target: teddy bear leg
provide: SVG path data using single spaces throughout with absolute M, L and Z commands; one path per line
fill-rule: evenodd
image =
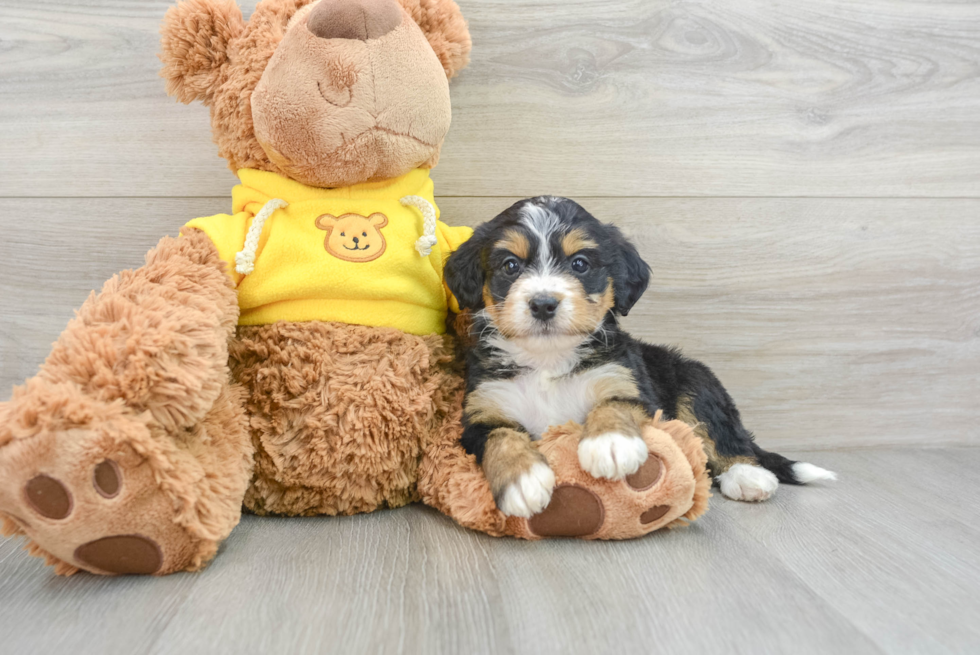
M 679 421 L 663 421 L 659 411 L 655 418 L 643 421 L 637 430 L 646 450 L 641 464 L 619 479 L 597 477 L 580 466 L 581 442 L 590 432 L 588 426 L 582 429 L 572 424 L 549 430 L 540 443 L 540 447 L 560 479 L 549 507 L 523 524 L 514 525 L 519 535 L 532 537 L 573 536 L 591 539 L 625 539 L 640 536 L 664 527 L 673 527 L 694 520 L 707 509 L 710 481 L 706 471 L 706 459 L 701 443 L 692 427 Z
M 45 558 L 62 575 L 82 569 L 101 574 L 162 574 L 203 567 L 237 522 L 253 459 L 244 417 L 242 389 L 228 382 L 227 342 L 238 316 L 235 298 L 212 245 L 202 234 L 164 240 L 148 254 L 145 267 L 118 275 L 87 300 L 57 342 L 38 375 L 16 390 L 11 401 L 0 404 L 0 514 L 5 532 L 27 536 L 29 552 Z

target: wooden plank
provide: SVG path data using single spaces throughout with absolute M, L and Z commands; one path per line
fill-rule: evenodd
M 0 615 L 0 638 L 4 652 L 23 653 L 147 653 L 165 626 L 169 623 L 189 592 L 203 578 L 193 574 L 174 575 L 163 578 L 137 577 L 109 577 L 80 574 L 67 578 L 55 576 L 50 568 L 44 567 L 41 559 L 30 557 L 21 548 L 23 542 L 19 537 L 0 542 L 0 596 L 3 600 Z
M 453 83 L 454 124 L 435 175 L 440 193 L 453 196 L 558 194 L 660 196 L 701 195 L 768 196 L 977 196 L 980 174 L 980 5 L 949 0 L 929 2 L 871 0 L 867 2 L 789 0 L 776 6 L 762 0 L 675 2 L 664 0 L 544 0 L 516 4 L 499 0 L 460 0 L 475 42 L 471 67 Z M 210 139 L 207 109 L 181 106 L 165 96 L 156 58 L 159 22 L 170 2 L 162 0 L 81 0 L 68 4 L 44 0 L 7 0 L 0 9 L 0 36 L 7 45 L 0 54 L 0 196 L 223 196 L 232 180 Z
M 770 447 L 847 447 L 898 444 L 980 444 L 975 414 L 980 380 L 980 200 L 775 199 L 581 199 L 601 219 L 616 222 L 632 235 L 654 271 L 651 288 L 626 320 L 626 327 L 646 340 L 683 346 L 687 353 L 711 365 L 739 403 L 748 426 Z M 228 199 L 8 199 L 0 201 L 4 238 L 0 243 L 0 384 L 4 390 L 33 373 L 77 305 L 115 271 L 140 265 L 143 253 L 163 234 L 175 234 L 182 223 L 196 215 L 228 211 Z M 441 199 L 444 218 L 451 223 L 479 224 L 507 206 L 512 199 Z
M 113 651 L 167 653 L 595 653 L 614 643 L 623 654 L 650 652 L 651 643 L 672 653 L 698 653 L 710 648 L 733 652 L 781 652 L 800 643 L 799 653 L 880 653 L 869 640 L 766 555 L 764 549 L 729 526 L 706 520 L 703 527 L 627 543 L 550 542 L 537 544 L 495 539 L 465 531 L 431 510 L 418 506 L 395 511 L 337 519 L 275 519 L 246 517 L 211 566 L 202 573 L 155 580 L 127 578 L 108 580 L 82 574 L 69 581 L 56 580 L 22 555 L 3 568 L 0 590 L 9 601 L 30 594 L 31 603 L 12 602 L 0 622 L 6 633 L 5 644 L 34 652 L 51 652 L 71 639 L 80 653 Z M 110 602 L 94 602 L 105 595 L 114 595 Z M 144 598 L 127 606 L 138 592 Z
M 980 643 L 977 626 L 961 618 L 980 612 L 975 593 L 980 577 L 976 523 L 952 520 L 951 496 L 968 497 L 978 489 L 975 480 L 957 481 L 949 470 L 980 465 L 980 449 L 949 450 L 878 449 L 873 459 L 864 453 L 788 452 L 793 456 L 830 466 L 841 474 L 840 482 L 802 488 L 782 486 L 772 502 L 741 504 L 715 496 L 708 514 L 689 528 L 626 542 L 547 541 L 534 543 L 491 538 L 458 528 L 447 518 L 421 506 L 344 518 L 296 519 L 244 517 L 211 566 L 200 573 L 157 578 L 103 578 L 82 574 L 63 580 L 17 549 L 19 539 L 0 542 L 0 635 L 6 648 L 22 652 L 71 652 L 234 653 L 573 653 L 616 652 L 850 653 L 974 652 Z
M 782 487 L 765 509 L 715 497 L 712 509 L 765 546 L 768 553 L 793 571 L 794 575 L 867 635 L 885 652 L 964 653 L 980 650 L 980 625 L 963 618 L 980 613 L 976 591 L 980 586 L 980 557 L 976 548 L 980 535 L 975 520 L 961 520 L 962 512 L 949 499 L 972 498 L 978 487 L 974 476 L 969 480 L 949 474 L 953 463 L 968 464 L 973 471 L 980 462 L 980 449 L 931 451 L 876 449 L 873 454 L 828 452 L 798 454 L 842 473 L 839 483 L 804 488 Z

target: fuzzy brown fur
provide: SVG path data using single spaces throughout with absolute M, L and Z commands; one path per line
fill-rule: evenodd
M 365 512 L 384 507 L 398 507 L 419 499 L 415 486 L 423 439 L 439 418 L 434 397 L 447 374 L 443 365 L 450 357 L 452 345 L 439 335 L 419 337 L 396 330 L 332 323 L 278 323 L 274 325 L 241 328 L 232 346 L 232 375 L 250 391 L 246 404 L 255 452 L 255 476 L 245 498 L 246 507 L 257 514 L 330 515 Z
M 73 554 L 78 546 L 109 534 L 139 534 L 156 543 L 164 555 L 158 574 L 204 566 L 240 518 L 240 500 L 251 475 L 252 451 L 246 430 L 241 388 L 229 382 L 227 346 L 238 315 L 235 296 L 216 251 L 208 238 L 196 231 L 181 239 L 164 238 L 147 256 L 145 267 L 116 275 L 86 301 L 60 337 L 38 375 L 16 390 L 10 402 L 0 404 L 0 480 L 0 506 L 4 507 L 5 528 L 46 545 L 29 547 L 32 553 L 45 556 L 62 573 L 74 573 Z M 73 501 L 67 518 L 52 521 L 32 511 L 19 491 L 37 473 L 53 477 L 66 488 Z M 98 495 L 92 484 L 92 470 L 106 458 L 119 464 L 123 493 L 110 501 Z

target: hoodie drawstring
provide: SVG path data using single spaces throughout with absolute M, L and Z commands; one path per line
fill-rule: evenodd
M 409 195 L 400 199 L 400 203 L 405 206 L 412 206 L 418 209 L 423 215 L 423 236 L 419 237 L 415 243 L 415 248 L 423 258 L 430 255 L 433 247 L 437 244 L 437 237 L 435 236 L 436 224 L 436 216 L 434 206 L 425 199 L 416 195 Z
M 248 230 L 242 250 L 235 255 L 236 270 L 239 274 L 246 275 L 253 273 L 258 242 L 266 220 L 278 209 L 288 207 L 288 202 L 277 198 L 272 198 L 265 204 L 253 220 Z

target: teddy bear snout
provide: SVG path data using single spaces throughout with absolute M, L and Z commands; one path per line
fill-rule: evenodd
M 321 0 L 310 12 L 307 24 L 309 30 L 318 37 L 326 39 L 352 39 L 364 41 L 378 38 L 390 32 L 402 22 L 402 9 L 396 0 Z

